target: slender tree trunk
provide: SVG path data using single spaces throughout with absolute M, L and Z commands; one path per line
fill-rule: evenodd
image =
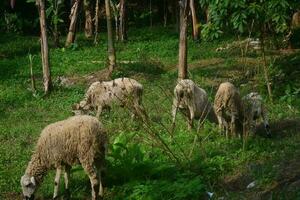
M 119 38 L 122 42 L 123 41 L 127 40 L 127 30 L 126 13 L 126 0 L 120 0 L 120 13 L 119 17 L 120 15 L 119 23 L 120 21 L 119 32 Z
M 51 89 L 52 85 L 51 80 L 51 76 L 49 58 L 48 46 L 47 33 L 46 19 L 45 12 L 45 4 L 44 0 L 37 0 L 36 3 L 39 13 L 40 24 L 41 34 L 41 40 L 40 38 L 41 44 L 41 52 L 43 71 L 43 79 L 44 91 L 47 95 Z
M 75 38 L 76 29 L 76 25 L 79 9 L 80 0 L 75 0 L 73 5 L 71 9 L 71 12 L 69 17 L 71 21 L 70 22 L 69 31 L 67 37 L 65 46 L 67 46 L 67 47 L 74 42 Z
M 150 0 L 150 5 L 149 9 L 150 13 L 150 26 L 151 28 L 153 24 L 152 17 L 152 0 Z
M 205 10 L 206 18 L 206 23 L 209 23 L 210 21 L 210 17 L 209 6 L 207 6 Z
M 179 48 L 179 55 L 178 74 L 178 78 L 179 80 L 188 78 L 187 77 L 187 22 L 188 10 L 188 6 L 189 0 L 181 0 L 179 1 L 180 13 L 180 29 Z
M 99 24 L 99 0 L 96 0 L 95 11 L 95 33 L 94 44 L 98 44 L 98 40 Z
M 58 28 L 58 24 L 56 23 L 54 23 L 54 29 L 53 33 L 54 41 L 54 45 L 56 48 L 59 47 L 59 37 Z
M 110 5 L 112 9 L 115 21 L 115 33 L 116 41 L 120 40 L 119 39 L 119 27 L 118 14 L 119 12 L 117 6 L 111 1 L 113 0 L 110 0 Z
M 262 33 L 261 42 L 261 50 L 263 61 L 264 78 L 265 78 L 267 88 L 270 101 L 273 102 L 272 94 L 271 83 L 269 79 L 269 76 L 267 63 L 265 53 L 265 42 L 264 33 Z
M 85 34 L 86 38 L 91 38 L 93 35 L 93 31 L 92 14 L 91 1 L 89 0 L 84 0 L 84 4 L 85 18 Z
M 168 26 L 167 25 L 167 19 L 168 9 L 167 0 L 164 0 L 164 12 L 163 10 L 164 14 L 164 27 Z
M 116 66 L 116 58 L 114 44 L 113 40 L 112 25 L 111 19 L 110 4 L 110 0 L 105 0 L 105 7 L 106 11 L 107 25 L 108 43 L 108 58 L 109 66 L 108 66 L 110 74 L 111 74 Z
M 198 40 L 199 35 L 198 22 L 195 9 L 195 5 L 194 0 L 190 0 L 190 7 L 192 15 L 193 34 L 193 38 L 194 40 Z

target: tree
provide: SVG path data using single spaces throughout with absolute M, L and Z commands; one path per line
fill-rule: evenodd
M 109 64 L 108 69 L 109 67 L 109 73 L 111 74 L 116 66 L 116 58 L 114 44 L 113 39 L 112 26 L 111 17 L 110 4 L 110 0 L 105 0 L 105 6 L 107 22 L 107 26 L 108 42 L 108 60 Z
M 119 38 L 122 42 L 123 41 L 127 40 L 127 30 L 126 13 L 126 0 L 120 0 L 120 5 L 119 24 L 120 22 L 119 29 Z
M 74 0 L 74 3 L 71 9 L 71 12 L 69 17 L 70 19 L 69 31 L 67 37 L 65 46 L 67 47 L 74 42 L 75 38 L 76 29 L 76 25 L 79 9 L 80 0 Z
M 195 5 L 194 0 L 190 0 L 190 4 L 189 4 L 192 16 L 192 23 L 193 33 L 192 35 L 194 40 L 198 40 L 199 34 L 198 22 L 196 14 Z
M 178 73 L 178 78 L 179 80 L 188 78 L 187 77 L 187 20 L 188 16 L 189 0 L 181 0 L 179 1 L 180 13 L 180 28 L 179 47 L 179 54 Z
M 47 94 L 48 94 L 52 86 L 51 79 L 50 67 L 49 58 L 48 46 L 47 33 L 46 19 L 45 8 L 45 4 L 44 0 L 37 0 L 36 3 L 38 9 L 39 15 L 40 26 L 41 36 L 41 55 L 42 59 L 43 75 L 44 92 Z
M 97 44 L 98 43 L 98 39 L 99 25 L 99 0 L 96 0 L 95 11 L 95 25 L 94 23 L 95 27 L 95 31 L 94 44 Z
M 86 38 L 91 38 L 93 35 L 93 26 L 92 17 L 91 4 L 91 0 L 84 0 L 84 4 L 85 18 L 85 34 Z

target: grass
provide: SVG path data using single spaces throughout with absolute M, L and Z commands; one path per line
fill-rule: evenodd
M 259 64 L 259 55 L 254 52 L 250 57 L 256 61 L 243 66 L 238 50 L 219 52 L 215 52 L 216 48 L 234 40 L 230 38 L 211 42 L 194 42 L 189 40 L 188 60 L 190 77 L 208 92 L 212 101 L 219 82 L 230 80 L 239 86 L 242 94 L 255 90 L 259 91 L 266 100 L 272 122 L 279 126 L 271 140 L 260 136 L 250 138 L 245 146 L 237 139 L 227 140 L 218 134 L 217 126 L 206 121 L 199 135 L 193 153 L 189 156 L 196 131 L 187 131 L 185 119 L 179 114 L 173 140 L 168 133 L 171 121 L 170 113 L 173 89 L 176 83 L 177 72 L 178 36 L 171 28 L 154 27 L 150 29 L 130 29 L 128 43 L 116 43 L 117 61 L 132 61 L 119 63 L 118 68 L 114 73 L 114 77 L 128 76 L 136 79 L 144 85 L 145 91 L 143 102 L 151 118 L 151 128 L 162 137 L 172 151 L 180 161 L 180 165 L 169 158 L 167 151 L 163 150 L 161 144 L 157 144 L 140 122 L 132 121 L 126 109 L 115 106 L 110 113 L 104 112 L 102 120 L 110 135 L 110 146 L 105 184 L 106 188 L 105 199 L 200 199 L 207 198 L 206 192 L 214 192 L 215 198 L 224 196 L 229 199 L 249 198 L 252 192 L 245 189 L 235 190 L 228 189 L 225 182 L 238 173 L 243 173 L 251 178 L 241 185 L 247 184 L 254 180 L 258 183 L 253 192 L 265 190 L 275 183 L 282 168 L 278 167 L 283 160 L 293 160 L 300 151 L 300 135 L 295 123 L 280 130 L 283 119 L 299 117 L 298 93 L 299 81 L 291 71 L 297 71 L 296 65 L 299 61 L 299 52 L 288 57 L 279 55 L 274 65 L 274 74 L 281 73 L 285 77 L 277 86 L 274 78 L 275 102 L 272 104 L 268 103 L 266 90 L 259 72 L 251 78 L 244 76 L 244 69 L 252 69 Z M 71 105 L 83 98 L 87 85 L 77 84 L 67 89 L 56 84 L 52 93 L 45 97 L 42 92 L 42 78 L 39 48 L 39 39 L 35 37 L 1 34 L 0 39 L 0 158 L 0 198 L 5 199 L 15 199 L 20 196 L 19 180 L 24 172 L 41 130 L 48 124 L 71 116 Z M 105 66 L 106 58 L 106 41 L 103 33 L 98 46 L 93 46 L 92 41 L 86 40 L 81 33 L 72 48 L 50 49 L 52 79 L 62 75 L 68 77 L 79 75 L 85 75 L 102 70 Z M 90 194 L 90 186 L 88 178 L 80 166 L 72 168 L 71 192 L 74 199 L 88 198 Z M 38 94 L 35 98 L 28 89 L 30 86 L 28 53 L 34 54 L 34 72 L 37 78 Z M 50 172 L 38 192 L 37 197 L 52 198 L 54 174 Z M 286 88 L 290 83 L 292 90 L 284 93 L 281 88 Z M 289 62 L 288 70 L 280 72 L 279 68 L 283 68 Z M 295 192 L 291 199 L 295 199 L 300 196 Z

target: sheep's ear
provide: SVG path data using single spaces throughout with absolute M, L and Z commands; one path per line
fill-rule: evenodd
M 34 177 L 32 176 L 30 180 L 31 180 L 31 183 L 35 186 L 36 186 L 36 182 Z

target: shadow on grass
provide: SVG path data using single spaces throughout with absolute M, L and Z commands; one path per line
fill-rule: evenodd
M 144 61 L 140 61 L 136 62 L 133 62 L 123 63 L 114 71 L 112 76 L 114 79 L 120 77 L 137 77 L 141 76 L 148 80 L 152 80 L 160 77 L 161 75 L 166 73 L 166 71 L 162 63 L 154 61 L 148 61 L 142 62 Z
M 275 121 L 270 123 L 272 138 L 276 138 L 280 139 L 284 137 L 291 136 L 294 134 L 298 133 L 298 132 L 300 128 L 300 118 L 296 118 L 298 119 L 284 119 Z M 263 123 L 260 123 L 256 128 L 255 134 L 256 134 L 262 137 L 267 137 Z

